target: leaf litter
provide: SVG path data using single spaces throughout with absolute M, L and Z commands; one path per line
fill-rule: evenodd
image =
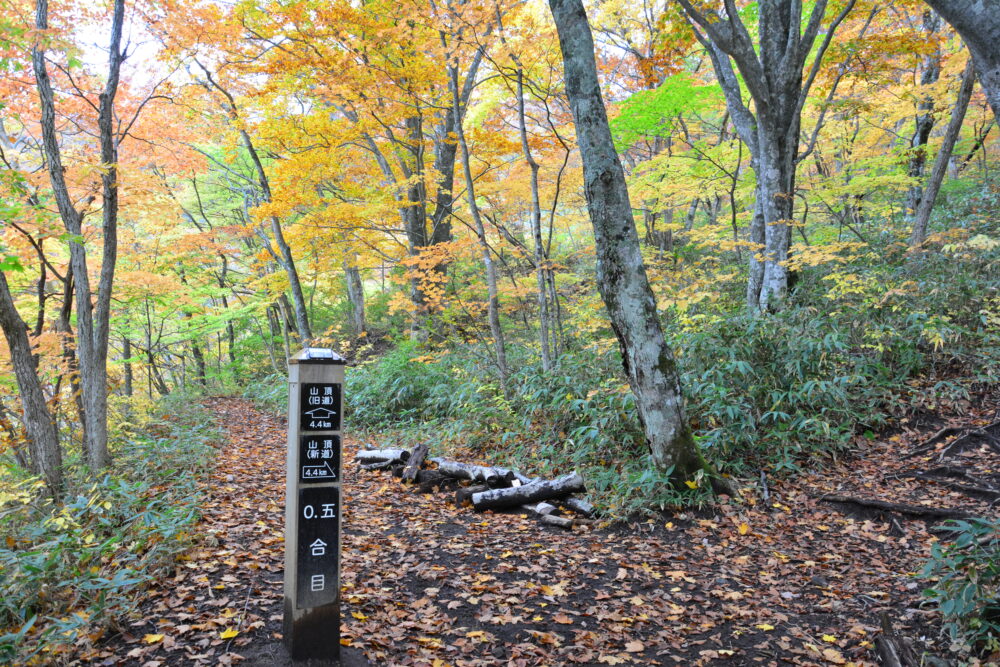
M 965 510 L 979 516 L 997 517 L 989 501 L 914 475 L 940 464 L 951 437 L 916 457 L 908 455 L 930 436 L 927 428 L 903 421 L 898 433 L 882 440 L 857 439 L 857 457 L 794 480 L 771 480 L 767 503 L 754 487 L 705 511 L 610 527 L 581 527 L 571 532 L 544 526 L 519 513 L 475 513 L 453 505 L 450 494 L 419 494 L 381 472 L 359 470 L 352 462 L 359 443 L 345 440 L 341 645 L 356 664 L 472 667 L 490 665 L 873 665 L 882 614 L 892 620 L 893 629 L 933 655 L 948 656 L 937 611 L 922 604 L 923 581 L 915 576 L 930 553 L 936 523 L 889 511 L 825 501 L 827 495 Z M 229 431 L 211 482 L 197 545 L 182 557 L 173 575 L 146 592 L 140 617 L 78 662 L 149 667 L 172 665 L 284 664 L 281 643 L 285 451 L 285 423 L 238 399 L 213 399 L 210 404 Z M 945 452 L 953 464 L 984 479 L 1000 468 L 1000 452 L 984 444 Z M 981 414 L 956 419 L 954 427 L 970 423 L 981 430 L 991 419 Z

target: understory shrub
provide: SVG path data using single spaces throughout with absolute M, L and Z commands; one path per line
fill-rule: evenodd
M 801 269 L 798 282 L 778 313 L 749 314 L 731 298 L 697 300 L 663 311 L 666 336 L 677 356 L 689 416 L 697 442 L 722 473 L 755 477 L 759 468 L 786 474 L 839 455 L 861 436 L 870 437 L 891 418 L 908 413 L 966 406 L 973 391 L 998 382 L 1000 370 L 1000 241 L 989 220 L 933 235 L 920 253 L 909 252 L 892 233 L 842 255 Z M 574 329 L 552 369 L 543 372 L 533 338 L 511 336 L 506 343 L 510 375 L 502 387 L 489 349 L 465 342 L 436 346 L 405 340 L 387 354 L 348 370 L 345 397 L 350 428 L 375 430 L 394 443 L 425 440 L 436 448 L 464 447 L 504 465 L 518 465 L 536 474 L 559 474 L 575 467 L 587 476 L 595 500 L 618 513 L 695 501 L 707 486 L 696 479 L 691 495 L 684 496 L 667 482 L 666 471 L 651 471 L 647 448 L 616 346 L 606 328 Z M 715 292 L 735 295 L 745 276 L 735 271 Z
M 972 651 L 986 653 L 1000 651 L 1000 522 L 981 519 L 972 519 L 946 522 L 955 530 L 954 541 L 943 545 L 939 542 L 933 543 L 931 556 L 920 576 L 932 580 L 932 585 L 924 591 L 925 595 L 936 602 L 945 622 L 944 627 L 954 641 L 967 646 Z
M 67 464 L 67 492 L 61 505 L 44 495 L 44 483 L 7 464 L 0 475 L 0 664 L 53 664 L 72 644 L 87 646 L 134 609 L 138 589 L 173 566 L 175 556 L 191 544 L 191 532 L 198 519 L 202 492 L 198 482 L 206 471 L 217 430 L 195 403 L 173 396 L 162 404 L 157 419 L 148 420 L 144 427 L 113 443 L 114 467 L 97 478 L 90 475 L 76 455 L 70 454 Z

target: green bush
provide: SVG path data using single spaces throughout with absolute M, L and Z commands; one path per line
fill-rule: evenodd
M 945 545 L 933 543 L 931 557 L 920 576 L 935 582 L 923 592 L 936 602 L 945 622 L 944 626 L 954 641 L 966 644 L 974 651 L 987 653 L 1000 650 L 1000 522 L 980 519 L 947 522 L 956 530 L 954 541 Z
M 199 483 L 207 468 L 217 432 L 198 408 L 175 398 L 164 403 L 159 423 L 147 433 L 137 433 L 114 445 L 115 462 L 110 472 L 95 480 L 88 475 L 79 461 L 68 462 L 68 490 L 62 505 L 43 495 L 43 483 L 9 466 L 0 473 L 0 595 L 0 664 L 51 663 L 64 649 L 116 622 L 134 609 L 137 590 L 172 567 L 176 555 L 190 545 L 202 493 Z
M 288 378 L 283 374 L 274 373 L 250 381 L 246 383 L 242 396 L 254 402 L 258 407 L 275 414 L 287 414 L 288 404 Z

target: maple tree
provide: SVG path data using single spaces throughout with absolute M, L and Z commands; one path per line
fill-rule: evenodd
M 75 505 L 127 486 L 137 433 L 182 452 L 161 430 L 161 407 L 221 394 L 251 396 L 282 412 L 286 361 L 304 344 L 334 348 L 348 356 L 348 421 L 396 447 L 422 441 L 433 451 L 553 478 L 579 473 L 603 519 L 643 516 L 684 528 L 683 560 L 653 556 L 670 550 L 674 532 L 615 551 L 601 525 L 554 537 L 572 568 L 532 545 L 541 526 L 510 515 L 454 513 L 440 494 L 420 500 L 370 471 L 352 473 L 364 492 L 388 505 L 357 516 L 356 564 L 374 575 L 352 575 L 347 638 L 373 661 L 428 664 L 647 664 L 795 655 L 800 662 L 872 660 L 878 638 L 905 643 L 863 606 L 906 614 L 919 595 L 899 578 L 931 554 L 931 534 L 905 522 L 931 505 L 916 480 L 947 495 L 946 512 L 963 512 L 962 496 L 994 498 L 997 479 L 967 444 L 919 447 L 933 420 L 992 434 L 984 407 L 998 376 L 997 184 L 996 16 L 967 0 L 780 2 L 665 0 L 536 3 L 312 0 L 182 0 L 91 3 L 7 0 L 0 25 L 0 322 L 0 507 L 1 550 L 19 564 L 48 540 L 77 541 L 113 589 L 116 556 L 87 551 L 93 518 Z M 214 476 L 251 530 L 231 548 L 200 541 L 174 574 L 179 588 L 147 597 L 163 627 L 123 612 L 113 621 L 133 628 L 112 647 L 79 635 L 78 650 L 103 659 L 225 661 L 275 638 L 268 581 L 255 579 L 242 615 L 231 589 L 249 570 L 279 567 L 273 493 L 216 469 Z M 226 399 L 210 404 L 218 418 L 239 422 L 230 442 L 268 480 L 281 426 L 256 408 Z M 2 606 L 2 636 L 45 641 L 78 620 L 69 587 L 59 599 L 29 599 L 44 623 Z M 389 579 L 361 537 L 400 552 L 401 571 L 426 583 L 424 595 L 379 585 Z M 828 533 L 877 549 L 894 539 L 915 553 L 883 555 L 868 573 L 851 572 L 852 557 Z M 597 598 L 588 606 L 562 582 L 592 564 Z M 860 457 L 861 479 L 836 463 L 860 450 L 890 457 L 889 472 Z M 820 562 L 787 537 L 803 531 L 837 558 Z M 964 616 L 951 616 L 952 631 L 970 639 L 965 654 L 986 650 Z M 164 523 L 155 539 L 170 553 L 186 540 Z M 805 599 L 834 613 L 839 626 L 809 620 Z M 962 580 L 952 571 L 937 589 L 943 605 Z M 215 510 L 202 527 L 222 533 L 234 523 Z M 19 583 L 18 597 L 56 572 L 43 569 Z M 906 617 L 906 632 L 932 636 L 926 618 Z M 835 586 L 799 593 L 843 564 Z M 718 587 L 686 565 L 704 559 Z M 886 512 L 845 523 L 837 511 Z M 453 589 L 435 567 L 454 568 L 460 584 Z M 773 588 L 784 575 L 801 584 L 796 590 Z M 970 505 L 989 527 L 991 508 Z M 448 541 L 441 525 L 470 537 Z M 503 572 L 482 579 L 485 560 Z

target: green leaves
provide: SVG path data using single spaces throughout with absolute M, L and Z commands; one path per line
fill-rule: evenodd
M 920 576 L 936 583 L 923 592 L 926 596 L 937 601 L 947 629 L 955 641 L 966 642 L 976 650 L 993 651 L 1000 649 L 1000 607 L 996 598 L 997 589 L 1000 585 L 1000 522 L 975 518 L 976 519 L 948 521 L 945 525 L 954 531 L 955 537 L 951 545 L 932 544 L 931 557 Z
M 699 85 L 693 77 L 686 73 L 680 73 L 666 79 L 658 89 L 638 91 L 622 103 L 620 115 L 611 121 L 610 125 L 617 149 L 622 150 L 641 140 L 668 137 L 674 131 L 678 116 L 696 114 L 710 108 L 718 108 L 722 101 L 721 91 L 715 86 Z

